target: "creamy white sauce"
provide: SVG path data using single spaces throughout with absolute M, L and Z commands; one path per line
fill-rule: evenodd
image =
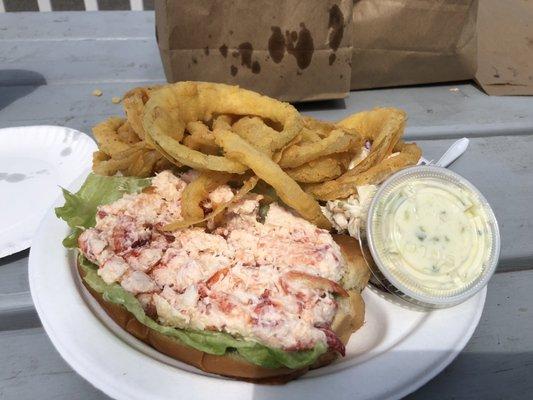
M 382 252 L 381 256 L 393 275 L 405 284 L 431 294 L 435 291 L 455 291 L 466 287 L 481 275 L 488 262 L 492 245 L 492 240 L 486 212 L 474 194 L 454 184 L 430 178 L 408 181 L 395 188 L 382 209 L 379 227 L 377 234 L 380 238 Z

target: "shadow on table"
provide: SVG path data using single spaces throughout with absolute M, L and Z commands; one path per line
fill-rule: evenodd
M 24 300 L 21 304 L 21 299 L 27 299 L 29 295 L 29 289 L 27 281 L 27 260 L 29 253 L 29 248 L 11 255 L 0 258 L 0 269 L 2 272 L 3 279 L 0 283 L 0 301 L 1 305 L 0 314 L 0 332 L 4 331 L 24 329 L 37 327 L 41 325 L 38 317 L 32 305 L 28 305 Z M 17 282 L 14 287 L 12 286 L 17 278 L 25 280 L 22 282 Z M 24 271 L 21 275 L 20 271 Z
M 38 87 L 47 84 L 46 80 L 44 76 L 37 72 L 28 70 L 9 69 L 0 70 L 0 89 L 2 93 L 0 97 L 0 110 L 6 107 L 10 104 L 18 99 L 23 97 L 32 92 Z
M 29 255 L 29 249 L 25 249 L 10 255 L 3 257 L 0 258 L 0 268 L 5 265 L 18 262 L 24 262 L 24 258 L 25 260 Z
M 475 353 L 471 352 L 461 353 L 453 363 L 428 383 L 413 393 L 403 398 L 407 400 L 450 399 L 458 400 L 475 399 L 491 400 L 496 399 L 514 400 L 530 398 L 533 388 L 533 351 L 519 353 Z M 352 375 L 349 368 L 342 371 L 349 374 L 339 380 L 338 372 L 328 373 L 328 369 L 312 371 L 295 382 L 284 385 L 254 385 L 252 399 L 261 400 L 279 398 L 288 398 L 296 400 L 316 399 L 318 395 L 328 394 L 325 400 L 345 399 L 350 400 L 365 399 L 365 385 L 397 386 L 396 390 L 384 394 L 384 398 L 391 399 L 400 392 L 410 390 L 410 384 L 395 385 L 395 373 L 385 375 L 386 366 L 383 362 L 372 371 L 358 371 L 354 368 Z M 410 351 L 401 351 L 389 358 L 390 362 L 405 369 L 415 366 L 425 359 L 445 358 L 452 355 L 446 352 Z M 314 379 L 319 379 L 319 389 L 311 384 Z M 413 379 L 424 380 L 423 373 Z M 336 368 L 336 364 L 328 368 Z
M 331 100 L 327 100 L 299 103 L 294 104 L 298 111 L 303 112 L 317 111 L 328 110 L 333 110 L 346 109 L 346 104 L 344 99 L 335 99 Z
M 428 383 L 410 395 L 405 397 L 405 400 L 450 399 L 458 400 L 467 399 L 479 399 L 488 400 L 497 399 L 514 400 L 530 398 L 533 388 L 533 350 L 528 351 L 507 353 L 506 352 L 484 353 L 469 352 L 460 354 L 456 360 Z

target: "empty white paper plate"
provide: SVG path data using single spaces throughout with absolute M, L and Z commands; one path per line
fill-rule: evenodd
M 66 187 L 91 165 L 92 154 L 96 149 L 96 145 L 90 137 L 78 131 L 69 128 L 53 126 L 30 126 L 0 129 L 0 222 L 0 258 L 30 247 L 32 238 L 43 216 L 60 193 L 60 187 Z

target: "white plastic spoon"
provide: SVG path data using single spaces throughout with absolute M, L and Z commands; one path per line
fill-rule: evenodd
M 451 164 L 465 152 L 469 144 L 469 138 L 462 138 L 453 143 L 446 151 L 440 159 L 435 163 L 433 163 L 433 160 L 429 161 L 425 158 L 421 157 L 419 164 L 426 165 L 433 165 L 445 168 Z

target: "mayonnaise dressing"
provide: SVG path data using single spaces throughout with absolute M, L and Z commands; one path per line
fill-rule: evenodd
M 492 237 L 490 233 L 489 218 L 484 208 L 474 193 L 456 184 L 438 179 L 427 177 L 404 181 L 393 189 L 379 209 L 379 223 L 375 232 L 381 242 L 378 247 L 382 261 L 392 275 L 402 283 L 414 290 L 433 295 L 461 291 L 481 276 L 490 259 L 492 244 Z

